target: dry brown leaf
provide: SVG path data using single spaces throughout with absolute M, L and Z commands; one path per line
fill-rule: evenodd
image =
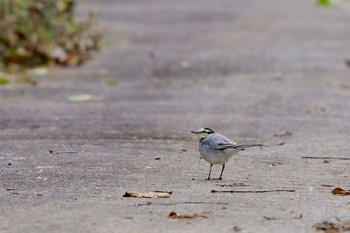
M 348 231 L 350 230 L 350 220 L 346 220 L 338 223 L 336 223 L 325 221 L 321 222 L 314 225 L 312 226 L 318 231 L 322 231 L 326 233 L 338 233 Z
M 209 213 L 210 213 L 209 211 L 205 211 L 200 213 L 188 214 L 183 214 L 179 215 L 175 212 L 173 211 L 169 213 L 168 218 L 175 219 L 188 219 L 201 218 L 199 217 L 203 218 L 207 218 Z
M 169 198 L 172 193 L 172 192 L 159 191 L 155 191 L 153 192 L 142 193 L 138 192 L 127 192 L 122 196 L 125 197 L 142 198 Z
M 350 191 L 342 189 L 343 188 L 337 187 L 333 189 L 332 192 L 333 195 L 338 195 L 345 196 L 350 195 Z
M 314 225 L 313 227 L 316 228 L 317 231 L 322 231 L 326 233 L 340 233 L 341 231 L 340 226 L 337 224 L 331 222 L 325 221 L 323 222 L 321 222 Z

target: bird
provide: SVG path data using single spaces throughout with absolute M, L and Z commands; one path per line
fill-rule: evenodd
M 200 139 L 198 143 L 198 149 L 200 154 L 202 158 L 210 164 L 210 168 L 209 173 L 207 180 L 210 180 L 212 168 L 214 164 L 222 165 L 222 169 L 218 180 L 222 180 L 222 176 L 225 168 L 225 164 L 237 153 L 249 147 L 263 146 L 263 144 L 238 144 L 228 138 L 227 137 L 217 133 L 213 130 L 209 128 L 202 128 L 198 130 L 193 130 L 190 132 L 200 136 Z

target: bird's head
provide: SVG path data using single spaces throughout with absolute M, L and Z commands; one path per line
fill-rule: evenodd
M 215 131 L 209 128 L 202 128 L 200 129 L 195 131 L 191 131 L 192 133 L 197 134 L 202 138 L 207 138 L 210 134 L 214 134 L 215 132 Z

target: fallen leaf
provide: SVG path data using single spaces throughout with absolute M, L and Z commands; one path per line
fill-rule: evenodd
M 323 222 L 314 224 L 313 227 L 316 228 L 317 231 L 323 231 L 327 233 L 338 233 L 342 232 L 340 230 L 340 226 L 334 223 L 326 221 Z
M 207 218 L 209 213 L 210 213 L 209 211 L 205 211 L 200 213 L 188 214 L 183 214 L 179 215 L 175 212 L 173 211 L 169 213 L 168 218 L 175 219 L 188 219 L 201 218 L 199 217 L 203 218 Z
M 172 193 L 173 192 L 159 191 L 155 191 L 153 192 L 142 193 L 138 192 L 127 192 L 122 196 L 125 197 L 142 198 L 169 198 Z
M 106 97 L 102 96 L 96 96 L 88 94 L 78 94 L 80 95 L 76 95 L 68 96 L 67 99 L 71 102 L 79 102 L 96 101 L 100 101 L 104 99 Z
M 333 189 L 332 192 L 333 195 L 338 195 L 345 196 L 350 195 L 350 191 L 342 189 L 343 188 L 337 187 Z

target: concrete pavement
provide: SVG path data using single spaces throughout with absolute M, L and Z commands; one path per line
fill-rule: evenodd
M 105 36 L 104 48 L 92 61 L 76 69 L 56 70 L 36 86 L 16 85 L 0 87 L 0 131 L 1 191 L 0 232 L 240 232 L 315 232 L 314 224 L 326 221 L 337 223 L 350 219 L 349 197 L 331 195 L 332 188 L 339 186 L 349 190 L 349 160 L 329 159 L 302 159 L 303 156 L 337 157 L 350 158 L 348 140 L 350 133 L 350 88 L 349 69 L 343 61 L 350 58 L 349 8 L 318 8 L 313 1 L 255 1 L 163 1 L 154 0 L 132 1 L 78 1 L 78 13 L 84 14 L 90 9 L 100 10 Z M 227 164 L 223 181 L 205 181 L 210 166 L 199 157 L 196 147 L 197 139 L 188 130 L 210 127 L 238 142 L 260 142 L 270 145 L 261 150 L 257 147 L 244 151 Z M 169 199 L 138 199 L 121 197 L 127 191 L 148 192 L 157 190 L 173 191 Z M 167 219 L 171 210 L 179 214 L 210 212 L 207 218 L 182 220 Z M 294 192 L 249 193 L 210 193 L 214 190 L 294 190 Z M 86 94 L 102 97 L 88 102 L 69 102 L 68 96 Z M 108 80 L 118 80 L 119 84 L 115 86 L 108 85 Z M 220 167 L 214 167 L 213 176 L 219 175 Z M 293 134 L 282 135 L 287 131 Z

